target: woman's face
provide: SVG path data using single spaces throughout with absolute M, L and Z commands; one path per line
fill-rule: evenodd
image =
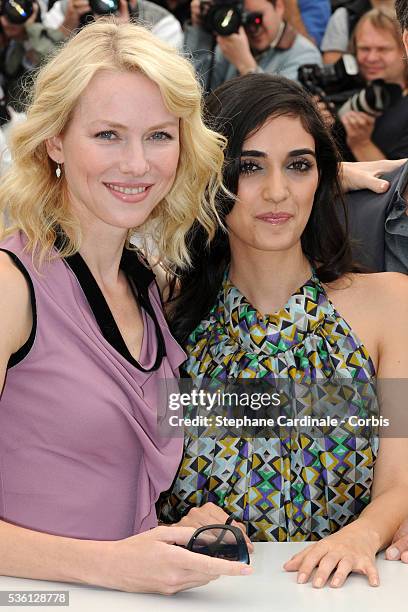
M 166 109 L 158 86 L 141 73 L 101 71 L 95 75 L 81 96 L 68 126 L 63 133 L 47 142 L 47 149 L 53 160 L 63 164 L 63 175 L 66 181 L 71 204 L 83 224 L 102 225 L 125 229 L 142 225 L 157 204 L 166 196 L 174 183 L 179 157 L 179 119 Z
M 313 138 L 304 128 L 299 118 L 281 116 L 269 120 L 255 133 L 245 140 L 240 160 L 240 176 L 236 203 L 226 218 L 226 223 L 229 229 L 231 249 L 251 248 L 256 250 L 276 252 L 289 250 L 298 243 L 311 213 L 314 197 L 318 184 L 318 172 L 315 155 L 315 143 Z

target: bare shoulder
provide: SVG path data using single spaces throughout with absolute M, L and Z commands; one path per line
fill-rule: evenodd
M 26 279 L 22 273 L 13 262 L 7 253 L 0 251 L 0 336 L 2 340 L 0 348 L 1 355 L 14 352 L 24 344 L 31 330 L 32 322 L 31 301 L 29 288 Z
M 396 300 L 405 302 L 408 307 L 408 276 L 395 272 L 384 272 L 382 273 L 360 274 L 347 274 L 336 281 L 327 285 L 328 292 L 334 295 L 344 294 L 348 298 L 361 299 L 366 302 L 375 300 L 378 305 L 387 305 L 387 303 L 394 303 Z
M 327 295 L 337 311 L 347 322 L 365 346 L 372 358 L 378 372 L 384 374 L 385 370 L 383 366 L 385 362 L 396 372 L 402 370 L 402 359 L 396 358 L 408 343 L 408 277 L 398 273 L 385 273 L 361 274 L 348 274 L 334 282 L 325 285 Z M 389 370 L 386 375 L 390 376 Z
M 25 278 L 21 271 L 20 271 L 6 252 L 0 250 L 0 282 L 2 289 L 0 299 L 4 299 L 9 300 L 15 297 L 22 297 L 26 294 L 29 294 L 27 283 Z

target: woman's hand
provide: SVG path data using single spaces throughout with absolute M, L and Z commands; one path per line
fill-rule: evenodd
M 350 573 L 354 572 L 366 575 L 371 586 L 379 586 L 379 579 L 375 559 L 377 548 L 372 534 L 363 526 L 359 526 L 357 521 L 351 525 L 345 527 L 338 532 L 327 537 L 316 543 L 309 546 L 304 550 L 294 556 L 282 566 L 287 571 L 298 571 L 297 583 L 302 584 L 308 582 L 315 569 L 312 583 L 315 588 L 322 588 L 327 582 L 331 574 L 334 573 L 329 583 L 333 588 L 342 586 Z
M 131 592 L 143 592 L 169 594 L 204 585 L 222 575 L 238 576 L 252 573 L 252 569 L 247 564 L 215 558 L 191 552 L 178 545 L 186 545 L 195 531 L 184 527 L 162 526 L 126 539 L 112 542 L 100 542 L 100 560 L 94 570 L 98 574 L 91 582 L 110 588 Z M 101 569 L 103 575 L 101 581 Z
M 196 529 L 200 527 L 212 524 L 225 524 L 229 516 L 227 513 L 214 503 L 209 502 L 201 506 L 192 508 L 176 525 L 186 527 L 193 527 Z M 254 547 L 246 533 L 245 526 L 241 523 L 237 521 L 232 521 L 231 524 L 241 529 L 244 535 L 249 551 L 253 553 Z
M 393 538 L 392 544 L 387 548 L 386 553 L 386 560 L 400 560 L 405 563 L 408 563 L 408 518 L 401 523 L 398 529 Z

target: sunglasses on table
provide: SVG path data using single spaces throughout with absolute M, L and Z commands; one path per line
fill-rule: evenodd
M 250 564 L 249 554 L 246 542 L 242 531 L 237 527 L 227 524 L 214 524 L 201 527 L 197 529 L 186 546 L 186 550 L 213 557 Z

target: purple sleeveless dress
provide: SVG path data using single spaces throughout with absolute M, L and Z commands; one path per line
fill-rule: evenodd
M 156 428 L 160 386 L 164 383 L 174 387 L 179 365 L 186 359 L 184 353 L 170 334 L 163 315 L 157 288 L 152 282 L 147 291 L 165 342 L 166 354 L 158 369 L 143 373 L 105 339 L 79 281 L 67 263 L 60 258 L 44 265 L 39 274 L 33 266 L 30 253 L 24 252 L 24 237 L 17 233 L 0 243 L 0 248 L 16 255 L 30 276 L 35 296 L 36 323 L 35 336 L 27 354 L 14 365 L 9 365 L 0 404 L 0 519 L 34 530 L 71 537 L 101 540 L 117 540 L 157 526 L 155 504 L 160 492 L 170 487 L 181 458 L 183 437 L 161 438 Z M 142 309 L 144 328 L 140 365 L 147 370 L 154 364 L 158 347 L 154 322 Z

